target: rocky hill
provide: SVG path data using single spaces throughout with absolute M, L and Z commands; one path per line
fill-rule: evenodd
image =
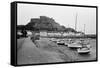
M 40 18 L 32 18 L 28 24 L 26 24 L 26 29 L 33 30 L 42 30 L 55 31 L 65 31 L 78 32 L 76 31 L 72 28 L 66 28 L 66 27 L 59 24 L 52 18 L 51 18 L 44 16 L 40 16 Z

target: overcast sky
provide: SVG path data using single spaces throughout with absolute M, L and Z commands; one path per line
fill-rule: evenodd
M 31 18 L 39 18 L 39 16 L 47 16 L 54 19 L 55 21 L 61 25 L 65 25 L 63 26 L 68 27 L 75 28 L 75 23 L 76 13 L 77 15 L 77 31 L 84 31 L 84 23 L 85 25 L 85 33 L 88 34 L 95 34 L 96 32 L 96 8 L 93 8 L 79 7 L 63 6 L 58 6 L 46 5 L 30 4 L 18 4 L 18 16 L 17 20 L 18 18 L 18 23 L 16 24 L 21 25 L 25 25 L 29 22 Z

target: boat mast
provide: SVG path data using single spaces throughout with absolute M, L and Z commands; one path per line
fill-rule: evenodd
M 77 14 L 76 12 L 75 23 L 75 29 L 77 32 Z
M 69 25 L 68 23 L 68 27 L 69 29 Z
M 84 25 L 84 34 L 85 32 L 85 23 Z

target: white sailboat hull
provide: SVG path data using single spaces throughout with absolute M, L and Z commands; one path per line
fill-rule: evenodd
M 77 49 L 77 52 L 80 54 L 85 54 L 90 53 L 90 49 L 86 48 L 81 48 L 83 49 Z
M 68 44 L 68 47 L 71 48 L 81 48 L 82 46 L 78 44 Z

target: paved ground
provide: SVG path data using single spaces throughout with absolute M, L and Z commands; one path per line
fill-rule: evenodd
M 32 41 L 31 41 L 29 37 L 28 38 L 18 39 L 18 55 L 17 53 L 18 57 L 18 64 L 33 64 L 42 63 L 46 63 L 61 62 L 68 62 L 79 61 L 94 60 L 96 59 L 96 42 L 95 40 L 91 40 L 91 43 L 90 44 L 92 45 L 91 52 L 90 54 L 84 55 L 79 55 L 76 50 L 68 48 L 67 46 L 63 46 L 59 45 L 59 47 L 56 43 L 46 40 L 40 40 L 36 41 L 35 45 Z
M 45 50 L 42 48 L 37 48 L 35 44 L 29 39 L 31 38 L 28 38 L 24 39 L 24 41 L 21 41 L 24 43 L 19 42 L 23 45 L 19 46 L 22 48 L 18 49 L 18 55 L 17 53 L 18 57 L 17 56 L 18 60 L 18 64 L 31 64 L 42 63 L 46 63 L 59 62 L 63 62 L 63 61 L 59 56 L 59 55 L 55 50 L 53 51 Z M 53 50 L 53 49 L 52 48 L 52 50 Z

